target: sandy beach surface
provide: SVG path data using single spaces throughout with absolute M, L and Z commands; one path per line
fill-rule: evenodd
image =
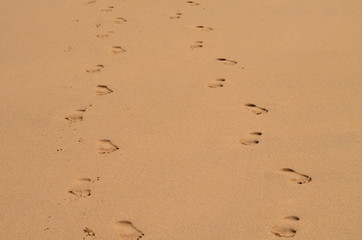
M 290 238 L 298 240 L 362 240 L 362 145 L 362 78 L 362 2 L 330 0 L 194 0 L 30 0 L 2 1 L 0 53 L 1 70 L 0 119 L 0 240 L 34 239 L 39 240 L 146 240 L 268 240 Z

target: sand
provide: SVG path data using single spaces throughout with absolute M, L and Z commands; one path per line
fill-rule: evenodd
M 198 0 L 194 2 L 179 0 L 34 0 L 1 1 L 1 104 L 0 240 L 35 239 L 39 240 L 90 239 L 105 240 L 193 240 L 276 239 L 285 238 L 319 240 L 361 240 L 362 221 L 360 217 L 362 207 L 361 120 L 362 5 L 360 1 L 312 0 L 236 1 Z

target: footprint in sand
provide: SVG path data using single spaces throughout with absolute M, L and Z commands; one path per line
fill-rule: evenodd
M 121 17 L 117 17 L 119 18 L 114 19 L 114 23 L 119 24 L 127 22 L 127 20 Z
M 182 14 L 183 13 L 178 12 L 174 14 L 175 15 L 168 18 L 172 19 L 177 19 L 181 18 Z
M 104 65 L 94 65 L 96 66 L 89 67 L 84 70 L 88 73 L 99 73 L 104 67 Z
M 105 140 L 100 140 L 96 143 L 98 143 L 98 148 L 97 153 L 102 154 L 108 154 L 113 152 L 119 150 L 119 147 L 118 147 L 111 142 L 110 140 L 104 139 Z
M 120 46 L 114 46 L 111 48 L 111 52 L 115 54 L 123 53 L 127 51 Z
M 249 104 L 245 104 L 246 108 L 251 112 L 257 115 L 265 114 L 269 111 L 267 109 L 260 107 L 259 107 L 254 104 L 248 103 Z
M 261 132 L 251 132 L 253 133 L 249 133 L 246 137 L 239 140 L 239 143 L 246 146 L 253 146 L 259 144 L 259 139 L 262 134 Z
M 96 2 L 96 0 L 93 0 L 89 1 L 86 3 L 84 4 L 87 5 L 92 4 Z
M 193 49 L 198 48 L 202 48 L 203 46 L 203 41 L 195 41 L 194 43 L 190 45 L 190 48 Z
M 220 62 L 226 65 L 236 65 L 237 63 L 237 61 L 230 60 L 223 58 L 217 58 L 216 61 Z
M 213 31 L 214 29 L 210 27 L 206 27 L 201 25 L 197 26 L 194 27 L 203 31 Z
M 278 237 L 291 238 L 295 236 L 297 232 L 297 231 L 294 225 L 295 225 L 296 222 L 300 220 L 300 218 L 296 216 L 288 216 L 283 219 L 276 225 L 271 229 L 271 233 Z
M 71 123 L 73 123 L 83 121 L 83 115 L 86 110 L 87 109 L 79 109 L 77 110 L 76 110 L 66 115 L 67 116 L 63 117 Z
M 113 90 L 112 90 L 105 85 L 97 85 L 95 89 L 96 94 L 101 96 L 109 94 L 113 92 Z
M 114 33 L 114 31 L 109 31 L 106 33 L 97 34 L 96 37 L 101 39 L 109 37 L 110 35 Z
M 114 6 L 111 6 L 104 8 L 99 11 L 107 12 L 111 12 L 114 8 Z
M 85 198 L 91 196 L 91 186 L 95 181 L 99 181 L 99 178 L 95 179 L 95 180 L 88 178 L 79 178 L 68 191 L 68 193 L 75 197 L 77 199 L 81 198 Z
M 225 79 L 222 78 L 214 80 L 214 82 L 208 84 L 207 87 L 212 88 L 220 88 L 224 87 L 223 81 L 224 82 L 227 80 Z
M 191 1 L 187 1 L 185 2 L 189 4 L 189 6 L 199 6 L 200 4 L 196 2 Z
M 117 236 L 117 240 L 138 240 L 144 236 L 144 233 L 138 229 L 129 221 L 117 221 L 114 225 L 115 232 Z
M 95 232 L 91 229 L 87 227 L 83 229 L 83 232 L 86 234 L 84 238 L 83 236 L 83 240 L 90 239 L 95 239 Z
M 292 169 L 288 168 L 283 168 L 278 171 L 284 172 L 282 173 L 289 175 L 289 180 L 295 183 L 299 184 L 303 184 L 308 183 L 312 181 L 312 178 L 310 176 L 302 174 L 297 172 Z
M 83 116 L 87 109 L 93 106 L 91 105 L 93 104 L 91 104 L 86 107 L 73 111 L 66 115 L 67 116 L 63 117 L 71 123 L 73 123 L 83 121 Z

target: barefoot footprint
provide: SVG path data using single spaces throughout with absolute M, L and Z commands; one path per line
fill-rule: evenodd
M 91 229 L 87 227 L 83 229 L 83 231 L 86 235 L 87 236 L 83 237 L 83 240 L 90 239 L 88 238 L 94 239 L 95 237 L 95 232 Z
M 87 197 L 91 195 L 91 191 L 90 186 L 92 180 L 88 178 L 80 178 L 82 179 L 78 179 L 74 185 L 68 192 L 68 193 L 72 194 L 77 198 L 83 198 Z
M 110 6 L 102 9 L 100 10 L 104 12 L 109 12 L 113 10 L 114 8 L 114 6 Z
M 92 4 L 96 2 L 96 0 L 91 0 L 86 3 L 84 4 L 87 5 Z
M 181 18 L 182 14 L 183 13 L 178 12 L 174 14 L 175 15 L 168 18 L 172 19 L 177 19 Z
M 99 34 L 96 35 L 97 38 L 102 38 L 100 39 L 106 38 L 110 36 L 110 34 L 114 33 L 114 31 L 108 31 L 107 33 L 103 33 Z
M 203 46 L 203 41 L 195 41 L 194 43 L 190 45 L 190 48 L 193 49 L 198 48 L 202 48 Z
M 260 140 L 259 142 L 259 136 L 263 135 L 262 134 L 261 132 L 251 132 L 253 133 L 249 133 L 248 136 L 239 140 L 239 143 L 246 146 L 253 146 L 259 144 Z
M 236 65 L 237 63 L 237 61 L 229 60 L 225 58 L 217 58 L 216 60 L 226 65 Z
M 108 154 L 115 151 L 119 150 L 119 147 L 118 147 L 111 142 L 110 140 L 105 139 L 103 140 L 99 140 L 98 143 L 98 148 L 97 152 L 100 154 Z
M 207 27 L 200 25 L 194 27 L 203 31 L 210 31 L 214 30 L 214 29 L 210 27 Z
M 98 178 L 93 180 L 89 178 L 82 178 L 78 179 L 68 191 L 68 193 L 73 195 L 76 199 L 83 198 L 85 198 L 91 196 L 91 186 L 95 181 L 99 181 L 99 176 Z
M 83 120 L 83 115 L 86 110 L 87 109 L 79 109 L 77 110 L 76 110 L 70 113 L 64 117 L 67 120 L 71 123 L 79 122 Z
M 209 88 L 220 88 L 224 86 L 222 83 L 223 82 L 227 81 L 226 80 L 222 78 L 214 80 L 216 82 L 210 83 L 207 85 Z
M 296 222 L 300 220 L 300 218 L 296 216 L 288 216 L 281 220 L 279 224 L 278 224 L 271 228 L 271 233 L 278 237 L 290 238 L 295 236 L 297 232 L 297 231 L 294 225 L 295 225 Z
M 86 71 L 88 73 L 99 73 L 104 67 L 104 65 L 98 64 L 100 65 L 96 65 L 91 67 L 86 68 L 85 72 Z
M 112 53 L 117 54 L 126 52 L 127 51 L 120 46 L 113 46 L 111 50 Z
M 106 95 L 113 92 L 113 90 L 112 90 L 105 85 L 97 85 L 95 90 L 96 94 L 101 96 Z
M 267 109 L 260 107 L 259 107 L 254 104 L 248 103 L 249 104 L 245 104 L 245 105 L 249 111 L 257 115 L 265 114 L 269 111 Z
M 121 17 L 119 17 L 115 19 L 114 22 L 114 23 L 119 24 L 127 22 L 127 20 Z
M 185 2 L 189 4 L 189 6 L 198 6 L 201 4 L 191 1 L 187 1 Z
M 285 174 L 289 175 L 290 179 L 289 180 L 295 183 L 299 184 L 303 184 L 308 183 L 312 181 L 312 178 L 310 176 L 302 174 L 297 172 L 292 169 L 288 168 L 283 168 L 279 170 Z
M 73 111 L 66 115 L 67 116 L 63 117 L 71 123 L 73 123 L 83 121 L 83 114 L 86 112 L 87 108 L 93 107 L 92 106 L 92 104 L 91 104 L 86 107 Z
M 117 236 L 117 240 L 138 240 L 144 236 L 144 233 L 135 227 L 130 221 L 126 221 L 122 220 L 123 221 L 118 221 L 114 224 L 115 232 Z

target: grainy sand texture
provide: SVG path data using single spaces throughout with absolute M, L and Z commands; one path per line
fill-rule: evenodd
M 362 143 L 362 1 L 316 0 L 151 0 L 1 0 L 0 77 L 1 84 L 0 105 L 0 240 L 11 240 L 263 240 L 284 239 L 307 240 L 362 240 Z

